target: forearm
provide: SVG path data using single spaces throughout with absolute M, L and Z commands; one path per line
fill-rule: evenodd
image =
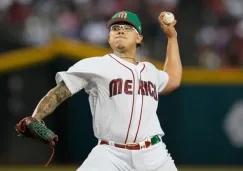
M 53 112 L 58 105 L 57 101 L 54 95 L 53 94 L 52 90 L 44 97 L 43 97 L 37 106 L 32 116 L 33 117 L 39 120 L 41 120 Z
M 42 99 L 37 106 L 32 116 L 33 117 L 39 120 L 45 119 L 44 118 L 52 113 L 56 108 L 59 105 L 69 97 L 72 95 L 64 83 L 60 83 L 60 84 L 56 86 L 56 87 L 49 91 L 47 95 L 44 97 Z
M 174 38 L 168 38 L 168 42 L 167 49 L 166 58 L 164 67 L 164 71 L 167 72 L 170 77 L 173 77 L 179 81 L 181 81 L 182 73 L 182 66 L 179 51 L 178 41 L 176 37 Z

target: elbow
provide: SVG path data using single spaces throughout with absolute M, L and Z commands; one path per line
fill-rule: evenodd
M 173 84 L 172 84 L 168 87 L 168 91 L 166 92 L 170 93 L 174 91 L 180 87 L 181 83 L 181 82 L 179 79 L 178 81 L 174 81 Z
M 170 79 L 167 85 L 163 91 L 158 94 L 161 95 L 168 95 L 169 94 L 180 87 L 181 85 L 181 79 L 177 79 L 174 77 Z
M 169 75 L 169 82 L 168 80 L 169 88 L 170 86 L 172 90 L 178 89 L 181 85 L 181 75 L 179 76 Z
M 178 89 L 181 85 L 181 79 L 179 79 L 175 81 L 173 86 L 174 90 Z

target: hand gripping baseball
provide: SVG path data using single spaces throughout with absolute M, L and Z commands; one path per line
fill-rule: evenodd
M 158 20 L 158 21 L 163 31 L 166 35 L 168 38 L 175 38 L 177 37 L 177 33 L 174 26 L 176 25 L 177 21 L 175 20 L 170 24 L 166 24 L 164 23 L 164 19 L 166 12 L 163 12 L 159 15 Z
M 24 137 L 29 138 L 40 141 L 46 144 L 48 144 L 52 147 L 53 151 L 52 155 L 50 159 L 46 165 L 47 166 L 51 160 L 53 156 L 54 152 L 54 148 L 55 144 L 58 140 L 58 136 L 54 134 L 51 130 L 46 127 L 43 121 L 42 122 L 32 117 L 27 117 L 18 122 L 15 128 L 19 135 L 20 136 Z

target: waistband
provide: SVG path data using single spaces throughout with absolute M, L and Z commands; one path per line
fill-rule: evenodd
M 139 150 L 145 148 L 147 148 L 156 144 L 162 141 L 160 136 L 158 135 L 156 135 L 143 141 L 137 143 L 121 144 L 110 141 L 104 140 L 100 140 L 99 143 L 101 145 L 109 145 L 114 146 L 120 148 L 131 150 Z

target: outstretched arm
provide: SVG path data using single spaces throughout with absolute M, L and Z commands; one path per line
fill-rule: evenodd
M 165 25 L 163 22 L 163 16 L 165 15 L 164 11 L 159 17 L 159 22 L 162 29 L 166 35 L 168 39 L 167 50 L 166 54 L 166 58 L 164 67 L 164 71 L 169 75 L 169 80 L 166 86 L 162 92 L 159 93 L 162 94 L 166 94 L 176 89 L 180 86 L 182 75 L 182 66 L 179 51 L 179 49 L 177 37 L 177 33 L 174 27 L 176 23 L 176 19 L 172 24 L 168 25 Z
M 59 84 L 54 88 L 49 91 L 46 96 L 44 96 L 37 106 L 32 116 L 33 117 L 40 121 L 41 120 L 43 119 L 54 111 L 58 105 L 59 105 L 63 102 L 70 97 L 71 97 L 71 93 L 65 84 L 65 83 L 62 82 Z

